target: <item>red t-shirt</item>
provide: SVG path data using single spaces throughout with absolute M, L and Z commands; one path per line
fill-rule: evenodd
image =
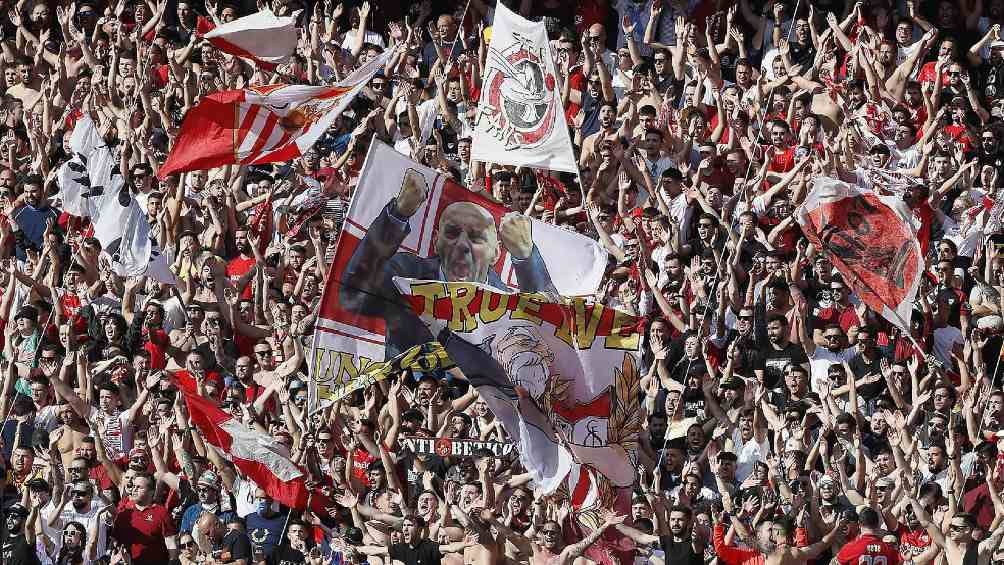
M 586 87 L 587 81 L 581 70 L 581 66 L 577 66 L 571 71 L 571 75 L 569 79 L 571 83 L 571 90 L 583 93 L 586 91 Z M 581 109 L 581 105 L 573 103 L 570 99 L 566 106 L 565 111 L 566 120 L 569 125 L 573 124 L 576 116 Z
M 364 448 L 357 447 L 354 452 L 353 457 L 353 467 L 352 472 L 354 477 L 360 481 L 364 486 L 369 486 L 368 477 L 367 473 L 369 465 L 378 459 L 371 454 Z
M 257 260 L 254 257 L 244 258 L 238 256 L 227 263 L 225 274 L 232 283 L 237 284 L 238 280 L 252 269 Z M 241 298 L 248 299 L 252 298 L 253 294 L 252 285 L 248 284 L 241 293 Z
M 881 537 L 870 534 L 862 534 L 861 536 L 845 545 L 837 555 L 838 562 L 842 565 L 857 565 L 861 563 L 891 565 L 899 565 L 902 561 L 899 553 L 888 544 L 882 541 Z
M 950 136 L 952 140 L 961 143 L 964 152 L 969 153 L 972 148 L 972 141 L 965 126 L 952 124 L 944 127 L 944 131 Z
M 921 247 L 922 256 L 926 257 L 929 249 L 931 233 L 934 221 L 935 213 L 928 202 L 925 202 L 913 210 L 914 216 L 920 220 L 921 226 L 918 232 L 918 241 Z
M 114 488 L 114 483 L 111 479 L 104 465 L 98 464 L 89 470 L 89 477 L 97 482 L 99 487 L 103 490 L 108 490 Z
M 606 25 L 606 21 L 609 10 L 607 3 L 599 0 L 585 0 L 580 2 L 574 16 L 574 23 L 576 31 L 579 35 L 583 34 L 591 25 L 599 23 Z
M 113 527 L 112 535 L 129 549 L 133 563 L 166 563 L 170 560 L 165 539 L 177 533 L 169 510 L 163 505 L 152 505 L 142 510 L 138 509 L 133 501 L 127 498 L 120 503 Z
M 836 306 L 832 306 L 823 309 L 818 313 L 816 327 L 823 328 L 827 325 L 832 324 L 839 324 L 845 333 L 853 326 L 861 324 L 856 312 L 853 307 L 849 306 L 843 308 Z
M 780 151 L 775 148 L 771 159 L 771 163 L 768 169 L 773 172 L 782 173 L 790 171 L 795 167 L 795 160 L 796 148 L 793 146 Z M 770 151 L 773 146 L 769 145 L 764 146 L 764 151 Z
M 922 83 L 927 82 L 934 82 L 936 78 L 935 68 L 936 62 L 932 61 L 924 64 L 921 69 L 918 76 L 918 82 Z M 947 65 L 942 71 L 942 83 L 947 84 L 949 80 Z
M 916 530 L 911 530 L 905 525 L 901 524 L 895 532 L 900 541 L 900 551 L 902 560 L 911 560 L 915 558 L 925 551 L 931 544 L 931 538 L 926 529 L 922 527 Z
M 166 366 L 166 349 L 170 342 L 167 333 L 162 329 L 156 329 L 151 332 L 145 328 L 142 334 L 143 344 L 143 348 L 150 354 L 151 358 L 150 365 L 152 370 L 163 370 Z

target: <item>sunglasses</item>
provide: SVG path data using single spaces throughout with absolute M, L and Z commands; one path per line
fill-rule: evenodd
M 75 496 L 84 497 L 91 496 L 91 493 L 87 491 L 72 491 L 72 495 Z

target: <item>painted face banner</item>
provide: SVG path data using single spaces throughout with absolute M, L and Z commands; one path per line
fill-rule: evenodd
M 488 162 L 538 167 L 567 172 L 578 172 L 563 111 L 560 90 L 544 23 L 527 21 L 501 4 L 496 7 L 488 56 L 484 72 L 472 148 L 472 159 Z
M 639 353 L 641 337 L 639 318 L 580 298 L 561 299 L 538 293 L 516 292 L 479 284 L 394 278 L 398 289 L 429 329 L 501 423 L 537 489 L 569 499 L 573 507 L 576 526 L 588 531 L 601 524 L 603 512 L 613 508 L 625 513 L 629 508 L 641 428 Z M 600 563 L 617 563 L 613 556 L 621 537 L 613 531 L 589 556 Z
M 804 233 L 815 246 L 827 253 L 845 281 L 868 306 L 896 325 L 908 331 L 914 301 L 923 271 L 923 259 L 913 218 L 905 203 L 897 197 L 880 196 L 870 191 L 830 178 L 819 178 L 814 181 L 812 189 L 798 212 L 798 220 Z
M 398 288 L 502 424 L 515 443 L 524 464 L 541 490 L 553 493 L 568 477 L 572 503 L 578 507 L 599 503 L 606 490 L 633 485 L 638 433 L 640 429 L 639 395 L 640 377 L 636 362 L 641 339 L 636 318 L 620 311 L 576 299 L 561 302 L 540 293 L 518 293 L 479 284 L 394 278 Z M 596 471 L 601 480 L 590 479 L 581 471 Z M 578 485 L 583 477 L 592 484 Z
M 363 168 L 327 278 L 316 327 L 310 363 L 311 406 L 316 408 L 346 392 L 346 385 L 361 376 L 379 370 L 382 363 L 435 339 L 398 293 L 392 278 L 396 276 L 433 280 L 483 283 L 498 289 L 516 288 L 555 295 L 576 296 L 593 294 L 600 282 L 607 260 L 606 252 L 594 241 L 586 237 L 516 213 L 465 188 L 438 172 L 420 165 L 381 143 L 373 142 Z

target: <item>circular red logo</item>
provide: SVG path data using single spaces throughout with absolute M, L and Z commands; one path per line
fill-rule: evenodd
M 435 441 L 435 445 L 434 449 L 436 454 L 441 457 L 447 457 L 451 455 L 453 451 L 452 446 L 452 440 L 448 438 L 440 438 Z
M 488 101 L 495 113 L 493 117 L 498 126 L 497 131 L 508 133 L 506 140 L 508 145 L 532 148 L 546 140 L 555 126 L 557 113 L 556 80 L 539 54 L 532 52 L 522 43 L 518 43 L 501 52 L 493 50 L 488 76 L 485 82 L 488 89 Z

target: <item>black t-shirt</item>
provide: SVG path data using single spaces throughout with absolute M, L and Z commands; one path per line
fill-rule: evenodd
M 988 100 L 992 101 L 998 98 L 1004 97 L 1004 65 L 995 65 L 990 62 L 985 62 L 979 67 L 978 72 L 983 93 Z
M 2 545 L 0 545 L 0 562 L 4 565 L 38 565 L 39 561 L 33 547 L 28 544 L 23 533 L 12 536 L 8 535 L 5 526 L 2 535 Z
M 665 554 L 665 563 L 677 565 L 703 565 L 704 561 L 703 554 L 694 551 L 693 544 L 690 540 L 679 542 L 675 542 L 671 536 L 659 536 L 660 543 Z
M 854 374 L 856 379 L 861 379 L 870 374 L 876 373 L 881 374 L 880 360 L 884 357 L 882 349 L 877 349 L 878 353 L 874 362 L 869 363 L 864 359 L 860 353 L 855 354 L 848 363 L 848 366 Z M 857 387 L 858 395 L 866 401 L 872 400 L 876 397 L 885 389 L 885 384 L 883 380 L 878 382 Z
M 442 555 L 437 544 L 429 540 L 423 540 L 414 546 L 404 543 L 395 544 L 390 547 L 389 556 L 391 559 L 398 560 L 407 565 L 437 565 L 441 563 Z
M 764 371 L 764 383 L 767 389 L 777 388 L 783 379 L 784 369 L 790 364 L 800 365 L 809 363 L 802 345 L 790 342 L 782 350 L 777 350 L 773 345 L 766 343 L 762 345 L 758 361 L 755 368 Z
M 283 545 L 276 547 L 270 556 L 266 560 L 267 565 L 298 565 L 306 563 L 306 559 L 304 554 L 298 550 L 294 549 L 287 545 Z
M 224 552 L 229 552 L 231 561 L 242 559 L 246 559 L 250 560 L 251 556 L 251 547 L 249 538 L 243 531 L 232 530 L 224 536 L 221 546 Z

